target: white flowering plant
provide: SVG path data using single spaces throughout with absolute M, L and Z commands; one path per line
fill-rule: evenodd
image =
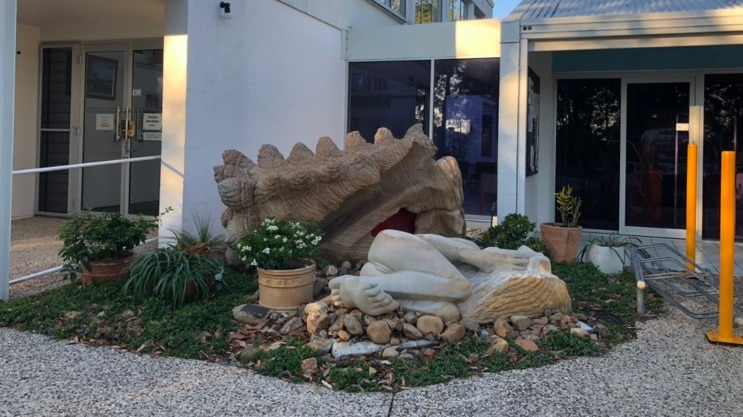
M 241 259 L 247 267 L 259 267 L 265 269 L 292 269 L 306 266 L 310 260 L 316 260 L 319 256 L 319 246 L 324 233 L 320 228 L 304 223 L 270 218 L 266 218 L 256 229 L 243 236 L 237 245 L 238 252 Z

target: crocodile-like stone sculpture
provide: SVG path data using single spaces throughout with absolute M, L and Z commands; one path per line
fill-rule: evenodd
M 401 212 L 414 215 L 413 233 L 430 233 L 448 236 L 463 236 L 466 226 L 462 207 L 463 197 L 461 174 L 455 159 L 450 157 L 434 160 L 437 149 L 418 124 L 411 127 L 401 139 L 395 139 L 387 128 L 379 128 L 371 145 L 356 131 L 346 135 L 346 151 L 341 151 L 330 138 L 324 137 L 319 140 L 314 153 L 302 143 L 296 143 L 287 159 L 273 145 L 264 145 L 259 151 L 257 164 L 235 149 L 223 152 L 224 165 L 213 168 L 221 199 L 227 208 L 222 217 L 228 243 L 232 248 L 243 235 L 257 227 L 265 217 L 315 222 L 325 231 L 322 247 L 323 256 L 332 261 L 365 260 L 373 239 L 372 230 Z M 235 253 L 228 249 L 228 261 L 239 262 Z

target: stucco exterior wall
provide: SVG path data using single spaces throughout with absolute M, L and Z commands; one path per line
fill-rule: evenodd
M 17 24 L 16 49 L 21 54 L 16 54 L 15 85 L 16 91 L 14 109 L 14 141 L 13 170 L 35 168 L 37 163 L 38 135 L 38 93 L 39 71 L 39 50 L 40 32 L 39 28 L 27 25 Z M 13 176 L 12 218 L 15 219 L 34 216 L 34 211 L 36 180 L 34 175 Z
M 539 222 L 553 221 L 552 216 L 555 207 L 553 186 L 555 175 L 555 151 L 556 147 L 555 136 L 555 84 L 552 72 L 552 53 L 532 53 L 529 57 L 529 67 L 540 77 L 539 132 L 538 165 L 538 174 L 526 177 L 524 189 L 524 212 L 532 221 Z
M 201 0 L 170 0 L 166 10 L 165 69 L 163 132 L 163 167 L 161 177 L 161 207 L 172 207 L 175 211 L 167 216 L 166 226 L 181 226 L 190 219 L 192 211 L 218 216 L 224 210 L 213 179 L 213 166 L 221 164 L 221 153 L 226 149 L 238 149 L 256 162 L 258 151 L 263 144 L 271 143 L 287 156 L 295 142 L 304 142 L 312 149 L 320 137 L 329 136 L 342 146 L 345 121 L 346 66 L 343 57 L 344 32 L 280 2 L 270 0 L 252 1 L 250 7 L 232 7 L 233 19 L 221 19 L 213 14 L 211 5 Z

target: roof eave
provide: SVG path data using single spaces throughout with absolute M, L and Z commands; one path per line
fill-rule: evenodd
M 625 36 L 648 36 L 690 34 L 696 33 L 708 35 L 712 33 L 728 33 L 743 32 L 743 8 L 736 9 L 712 10 L 701 12 L 684 12 L 594 16 L 566 17 L 519 21 L 521 37 L 527 39 L 568 39 Z

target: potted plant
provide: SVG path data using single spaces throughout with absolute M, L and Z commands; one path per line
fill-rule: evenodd
M 128 280 L 124 286 L 124 291 L 130 293 L 139 298 L 157 297 L 165 300 L 176 306 L 180 306 L 185 302 L 195 298 L 201 298 L 207 295 L 217 282 L 222 282 L 222 264 L 216 259 L 210 256 L 193 253 L 187 249 L 175 246 L 169 246 L 140 254 L 132 263 Z
M 307 224 L 271 218 L 266 218 L 256 229 L 242 237 L 237 246 L 239 256 L 247 267 L 257 267 L 259 287 L 259 304 L 276 310 L 295 310 L 302 304 L 312 301 L 317 259 L 319 255 L 319 247 L 323 234 L 322 230 Z
M 562 187 L 561 191 L 555 194 L 556 208 L 560 215 L 560 223 L 541 223 L 541 237 L 545 244 L 549 255 L 554 261 L 571 263 L 576 258 L 581 241 L 582 227 L 577 224 L 581 213 L 580 208 L 582 202 L 580 198 L 572 194 L 573 190 L 570 184 Z
M 94 282 L 104 282 L 121 279 L 126 275 L 126 269 L 134 259 L 133 249 L 146 240 L 148 233 L 158 228 L 159 223 L 157 218 L 147 218 L 140 216 L 133 218 L 128 218 L 117 212 L 92 213 L 89 209 L 61 227 L 59 231 L 59 237 L 63 244 L 63 248 L 58 252 L 65 262 L 62 269 L 64 279 L 75 279 L 81 276 L 84 284 L 90 284 Z
M 640 240 L 635 237 L 623 237 L 614 232 L 608 235 L 599 235 L 591 238 L 580 252 L 578 258 L 584 262 L 590 262 L 597 266 L 600 271 L 607 274 L 612 274 L 621 272 L 624 268 L 627 262 L 626 248 L 639 246 Z

